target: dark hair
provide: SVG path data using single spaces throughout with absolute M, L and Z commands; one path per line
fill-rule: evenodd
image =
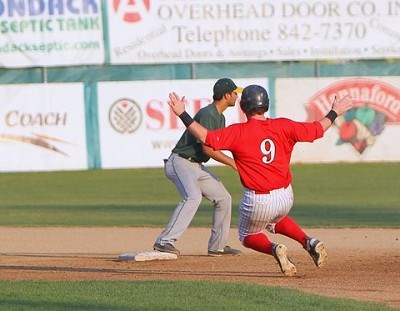
M 257 115 L 262 115 L 268 111 L 268 108 L 264 107 L 260 107 L 256 108 L 252 108 L 246 111 L 246 115 L 250 116 Z
M 213 99 L 214 101 L 219 100 L 221 100 L 225 94 L 228 94 L 226 93 L 222 94 L 215 94 L 213 95 Z

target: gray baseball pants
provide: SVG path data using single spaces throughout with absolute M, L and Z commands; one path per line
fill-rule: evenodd
M 208 244 L 208 250 L 215 251 L 222 249 L 227 245 L 231 219 L 231 211 L 232 199 L 229 193 L 218 178 L 201 163 L 195 163 L 181 157 L 176 154 L 172 153 L 169 158 L 165 161 L 165 174 L 176 186 L 182 198 L 182 199 L 174 211 L 167 225 L 155 242 L 162 244 L 169 243 L 173 244 L 179 239 L 190 224 L 202 200 L 203 196 L 213 203 L 214 208 L 212 222 L 211 235 Z

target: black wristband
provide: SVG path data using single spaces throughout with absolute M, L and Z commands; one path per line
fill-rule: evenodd
M 330 110 L 326 116 L 326 118 L 328 118 L 333 124 L 335 120 L 338 116 L 338 115 L 334 110 Z
M 183 113 L 179 115 L 179 117 L 187 128 L 188 127 L 194 122 L 194 120 L 185 110 Z

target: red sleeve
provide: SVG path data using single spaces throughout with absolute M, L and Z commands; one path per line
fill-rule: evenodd
M 206 137 L 205 144 L 206 145 L 214 149 L 215 150 L 231 150 L 237 140 L 236 139 L 236 129 L 235 131 L 236 125 L 232 125 L 227 127 L 216 130 L 211 131 L 209 130 Z
M 298 122 L 289 120 L 290 124 L 291 125 L 285 128 L 290 130 L 289 131 L 289 135 L 294 141 L 299 142 L 312 142 L 317 139 L 323 137 L 324 133 L 323 128 L 320 122 L 319 121 L 311 122 Z

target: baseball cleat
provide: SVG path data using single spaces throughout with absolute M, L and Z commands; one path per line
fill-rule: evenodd
M 326 263 L 327 259 L 327 255 L 324 244 L 322 242 L 315 238 L 308 238 L 307 241 L 306 249 L 312 258 L 315 264 L 319 269 L 321 267 Z
M 153 249 L 159 251 L 159 252 L 163 252 L 170 253 L 178 255 L 180 254 L 180 251 L 174 247 L 174 245 L 167 243 L 163 245 L 159 243 L 155 243 L 153 246 Z
M 294 276 L 297 272 L 297 270 L 295 266 L 290 260 L 287 255 L 287 248 L 285 245 L 281 244 L 274 244 L 273 248 L 272 253 L 274 257 L 277 261 L 282 272 L 285 276 Z
M 226 246 L 222 249 L 217 251 L 213 251 L 209 250 L 208 253 L 209 256 L 215 256 L 232 255 L 241 255 L 242 253 L 240 250 L 234 249 L 229 246 Z

